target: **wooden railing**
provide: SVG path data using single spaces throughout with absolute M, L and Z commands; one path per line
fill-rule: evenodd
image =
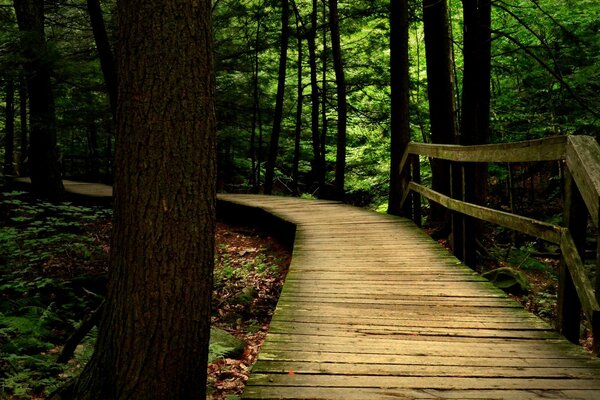
M 589 322 L 594 336 L 594 351 L 600 355 L 600 241 L 598 239 L 596 279 L 595 289 L 584 269 L 585 243 L 589 215 L 597 232 L 600 232 L 600 147 L 593 137 L 585 136 L 562 136 L 514 143 L 472 146 L 442 145 L 410 143 L 402 159 L 400 170 L 403 177 L 403 209 L 410 213 L 417 224 L 421 222 L 421 196 L 452 210 L 453 248 L 460 259 L 470 265 L 475 256 L 474 218 L 492 223 L 542 239 L 560 246 L 562 256 L 558 286 L 558 314 L 557 329 L 571 341 L 578 342 L 580 335 L 581 310 Z M 540 161 L 562 161 L 565 166 L 565 187 L 564 226 L 559 226 L 468 202 L 471 180 L 466 177 L 473 172 L 474 163 L 486 163 L 537 162 Z M 420 184 L 419 156 L 442 160 L 450 164 L 451 194 L 447 195 L 432 190 Z

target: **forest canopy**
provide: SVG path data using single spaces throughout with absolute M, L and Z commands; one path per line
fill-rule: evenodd
M 332 24 L 331 1 L 215 0 L 213 6 L 218 132 L 218 184 L 221 191 L 262 191 L 269 155 L 276 151 L 272 159 L 273 191 L 330 197 L 336 194 L 336 171 L 345 171 L 345 199 L 356 204 L 385 208 L 389 182 L 390 138 L 390 3 L 385 1 L 336 1 L 337 24 Z M 489 136 L 491 142 L 523 140 L 553 135 L 586 134 L 598 137 L 599 119 L 600 46 L 599 27 L 600 3 L 593 0 L 518 0 L 507 2 L 496 0 L 491 4 L 491 54 Z M 45 1 L 44 24 L 46 50 L 37 56 L 49 70 L 54 103 L 57 155 L 63 177 L 111 182 L 115 127 L 109 93 L 112 84 L 106 68 L 106 49 L 110 56 L 115 44 L 115 0 L 98 1 L 107 44 L 102 54 L 97 31 L 98 16 L 88 5 L 94 1 L 72 0 Z M 1 85 L 0 98 L 5 118 L 0 119 L 4 173 L 25 175 L 29 172 L 28 107 L 24 69 L 26 36 L 19 28 L 12 0 L 0 3 L 0 41 Z M 426 48 L 424 39 L 423 2 L 409 1 L 409 65 L 410 139 L 416 141 L 431 142 Z M 447 4 L 457 131 L 461 129 L 465 31 L 463 1 L 449 0 Z M 343 160 L 339 160 L 342 96 L 346 104 Z M 289 37 L 283 69 L 281 63 L 283 37 Z M 340 62 L 336 71 L 335 41 L 338 34 Z M 281 99 L 279 122 L 275 124 L 278 95 Z M 288 13 L 286 26 L 282 26 L 283 3 Z M 343 72 L 345 90 L 341 91 L 339 71 Z M 283 88 L 279 88 L 283 70 Z

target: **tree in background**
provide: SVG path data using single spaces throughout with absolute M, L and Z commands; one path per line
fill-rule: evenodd
M 457 138 L 456 125 L 455 95 L 453 81 L 451 43 L 449 28 L 447 0 L 423 0 L 423 22 L 425 41 L 427 65 L 427 82 L 431 131 L 431 139 L 433 143 L 444 144 L 455 143 Z M 432 188 L 441 193 L 450 195 L 450 178 L 449 163 L 441 160 L 432 160 Z M 445 223 L 446 210 L 442 207 L 432 203 L 430 217 L 432 223 L 440 225 Z
M 176 399 L 205 398 L 214 240 L 215 208 L 215 121 L 213 101 L 214 82 L 210 0 L 175 0 L 139 1 L 118 2 L 119 28 L 119 89 L 114 219 L 108 291 L 94 354 L 73 389 L 74 397 L 80 399 L 171 398 Z
M 21 37 L 21 44 L 23 60 L 23 67 L 26 78 L 28 91 L 30 118 L 29 165 L 33 192 L 37 195 L 55 201 L 60 200 L 64 191 L 59 163 L 54 98 L 52 90 L 50 63 L 48 54 L 44 29 L 44 0 L 15 0 L 14 5 Z
M 312 143 L 313 152 L 312 167 L 312 174 L 313 178 L 317 183 L 319 189 L 324 191 L 326 173 L 325 168 L 323 151 L 321 142 L 322 140 L 319 133 L 319 91 L 317 75 L 317 66 L 316 41 L 318 30 L 317 22 L 318 10 L 317 0 L 312 0 L 312 8 L 310 16 L 310 28 L 307 35 L 307 42 L 309 53 L 309 58 L 311 86 L 311 121 Z
M 15 117 L 15 108 L 14 103 L 15 87 L 13 79 L 9 79 L 6 83 L 5 98 L 5 125 L 4 146 L 5 150 L 3 171 L 5 175 L 13 175 L 15 171 L 14 168 L 14 143 L 15 131 L 14 127 Z
M 402 215 L 403 211 L 400 205 L 406 177 L 406 171 L 400 171 L 401 158 L 410 140 L 409 111 L 409 20 L 408 0 L 390 0 L 390 17 L 391 81 L 391 127 L 390 156 L 391 160 L 390 167 L 390 189 L 388 199 L 388 214 Z
M 463 76 L 460 144 L 469 145 L 486 144 L 490 142 L 490 90 L 491 68 L 491 0 L 463 0 L 463 23 L 464 27 L 463 36 Z M 485 206 L 488 177 L 486 164 L 464 165 L 462 177 L 465 181 L 459 185 L 465 188 L 462 196 L 465 201 Z M 466 265 L 475 266 L 476 237 L 481 237 L 482 224 L 466 217 L 464 225 L 464 248 L 462 252 Z
M 117 75 L 115 63 L 105 25 L 101 7 L 99 0 L 87 0 L 87 8 L 90 19 L 90 23 L 93 33 L 100 63 L 108 95 L 110 107 L 113 118 L 116 120 L 117 88 Z
M 289 4 L 288 0 L 282 0 L 281 23 L 281 46 L 279 63 L 278 84 L 273 125 L 270 141 L 270 149 L 266 166 L 265 173 L 264 194 L 272 194 L 275 164 L 279 147 L 279 138 L 281 131 L 281 125 L 283 116 L 283 112 L 287 63 L 287 58 L 289 38 Z
M 346 81 L 342 55 L 339 20 L 337 0 L 329 0 L 329 22 L 331 33 L 331 39 L 335 74 L 337 101 L 337 112 L 338 116 L 337 125 L 335 179 L 335 185 L 336 197 L 343 200 L 344 194 L 346 159 L 347 127 L 347 110 L 346 87 Z

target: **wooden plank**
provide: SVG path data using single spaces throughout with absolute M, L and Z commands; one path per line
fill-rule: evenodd
M 539 357 L 529 355 L 520 357 L 512 356 L 500 357 L 496 355 L 471 357 L 454 355 L 446 356 L 414 355 L 366 354 L 339 353 L 322 351 L 318 352 L 302 351 L 295 352 L 271 351 L 258 361 L 255 370 L 260 371 L 265 371 L 267 367 L 260 367 L 269 363 L 279 366 L 293 363 L 306 364 L 333 364 L 341 366 L 346 365 L 363 365 L 378 369 L 380 365 L 403 367 L 436 367 L 440 368 L 449 367 L 500 368 L 514 368 L 517 373 L 525 368 L 568 369 L 580 371 L 589 371 L 597 377 L 600 372 L 600 364 L 592 361 L 585 363 L 578 359 L 565 357 L 561 358 Z
M 403 336 L 409 335 L 416 336 L 434 337 L 438 336 L 455 337 L 498 338 L 527 339 L 549 339 L 558 337 L 556 333 L 547 329 L 536 329 L 532 327 L 525 330 L 494 329 L 490 329 L 439 327 L 388 326 L 384 325 L 365 324 L 345 325 L 308 322 L 272 321 L 269 330 L 274 333 L 305 334 L 309 334 L 313 332 L 318 332 L 325 335 L 334 336 L 341 336 L 345 332 L 353 334 Z
M 356 364 L 361 363 L 372 365 L 384 364 L 397 365 L 469 366 L 487 366 L 508 367 L 512 366 L 516 369 L 527 367 L 589 368 L 598 372 L 598 364 L 590 361 L 586 363 L 574 356 L 553 354 L 549 352 L 531 351 L 526 350 L 522 353 L 500 353 L 500 351 L 485 350 L 475 357 L 472 352 L 464 354 L 445 353 L 438 355 L 431 355 L 432 352 L 421 353 L 413 352 L 409 354 L 391 354 L 383 349 L 376 351 L 348 352 L 329 351 L 325 348 L 318 350 L 287 350 L 271 346 L 260 353 L 259 360 L 266 361 L 297 362 L 328 363 L 327 362 Z
M 288 374 L 253 374 L 249 384 L 253 385 L 274 386 L 319 387 L 343 387 L 348 389 L 361 388 L 427 389 L 448 390 L 488 390 L 492 389 L 503 390 L 516 390 L 520 389 L 531 390 L 600 390 L 600 379 L 546 379 L 524 378 L 511 379 L 483 378 L 439 377 L 400 377 L 378 376 L 365 376 L 359 375 L 353 376 L 313 374 Z
M 590 391 L 582 390 L 493 390 L 489 389 L 473 390 L 391 389 L 367 388 L 354 388 L 350 390 L 345 388 L 329 387 L 307 387 L 302 389 L 302 399 L 350 400 L 397 399 L 412 400 L 452 399 L 467 400 L 540 400 L 557 399 L 580 400 L 598 400 L 598 392 L 594 390 Z M 249 400 L 268 399 L 298 399 L 299 393 L 297 386 L 256 386 L 252 385 L 248 387 L 244 393 L 244 398 Z
M 316 362 L 296 361 L 259 361 L 253 367 L 253 372 L 264 373 L 286 374 L 292 371 L 296 374 L 310 374 L 384 376 L 456 377 L 466 378 L 470 377 L 491 378 L 497 377 L 508 378 L 530 378 L 561 379 L 572 378 L 585 379 L 598 378 L 600 374 L 600 369 L 584 368 L 566 368 L 558 364 L 553 367 L 548 366 L 528 367 L 515 368 L 511 365 L 500 366 L 496 364 L 483 366 L 463 365 L 452 366 L 446 365 L 381 364 L 351 363 Z

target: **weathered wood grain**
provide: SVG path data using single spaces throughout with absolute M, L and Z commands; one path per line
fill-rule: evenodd
M 244 195 L 239 197 L 227 195 L 221 199 L 264 209 L 297 224 L 292 264 L 268 334 L 243 396 L 244 399 L 479 399 L 587 399 L 600 398 L 600 362 L 553 331 L 550 326 L 527 312 L 519 305 L 459 262 L 409 221 L 333 203 L 280 198 Z
M 410 182 L 409 188 L 419 193 L 425 197 L 450 209 L 482 220 L 500 225 L 560 245 L 562 228 L 558 226 L 539 221 L 526 217 L 520 216 L 506 212 L 500 211 L 453 199 L 420 185 Z
M 565 159 L 566 148 L 567 140 L 567 136 L 556 136 L 536 140 L 508 143 L 466 146 L 437 144 L 410 143 L 407 149 L 407 153 L 412 154 L 416 154 L 428 157 L 460 162 L 497 162 L 501 163 L 514 162 L 528 162 L 561 160 Z

